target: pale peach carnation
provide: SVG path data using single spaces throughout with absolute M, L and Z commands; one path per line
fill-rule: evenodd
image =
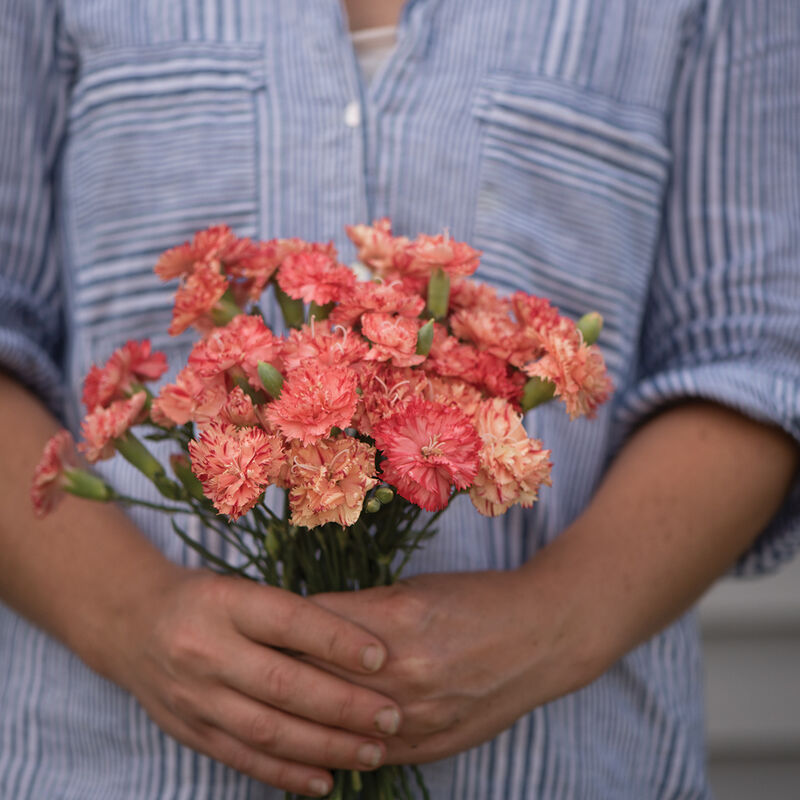
M 136 384 L 156 380 L 167 370 L 166 356 L 160 351 L 153 352 L 149 340 L 138 341 L 130 340 L 120 348 L 116 349 L 102 368 L 93 365 L 85 378 L 82 399 L 88 412 L 99 406 L 107 406 L 112 400 L 123 399 L 131 394 Z
M 217 225 L 196 233 L 191 243 L 187 242 L 177 247 L 169 249 L 160 256 L 155 267 L 156 274 L 164 281 L 188 275 L 194 271 L 197 263 L 208 263 L 222 260 L 225 254 L 236 242 L 236 237 L 227 225 Z
M 277 476 L 283 463 L 282 443 L 278 437 L 269 434 L 259 427 L 238 427 L 225 422 L 215 421 L 205 427 L 197 440 L 192 440 L 189 445 L 193 471 L 202 484 L 204 493 L 212 502 L 219 513 L 224 514 L 235 520 L 251 509 L 258 501 L 267 485 Z
M 408 294 L 399 282 L 388 283 L 358 282 L 352 291 L 342 296 L 338 304 L 331 312 L 328 320 L 333 324 L 338 324 L 350 327 L 356 326 L 365 312 L 379 312 L 414 318 L 419 317 L 425 307 L 425 300 L 417 294 Z
M 220 263 L 215 261 L 210 263 L 198 262 L 193 271 L 182 283 L 176 291 L 172 320 L 167 332 L 174 336 L 178 335 L 192 325 L 205 332 L 213 328 L 212 311 L 225 293 L 229 285 L 228 280 L 222 272 Z
M 451 277 L 463 277 L 473 274 L 479 265 L 479 260 L 482 253 L 466 244 L 451 239 L 445 235 L 432 236 L 421 234 L 406 248 L 411 260 L 405 270 L 411 275 L 420 275 L 429 276 L 439 268 Z
M 357 247 L 357 256 L 359 261 L 379 274 L 385 276 L 390 274 L 396 270 L 396 263 L 398 256 L 403 253 L 409 244 L 409 240 L 405 237 L 393 237 L 389 218 L 383 218 L 373 222 L 372 227 L 362 224 L 345 227 L 346 234 Z
M 550 381 L 555 385 L 555 395 L 561 398 L 571 419 L 584 415 L 590 418 L 595 415 L 596 408 L 608 399 L 613 387 L 612 383 L 607 374 L 603 357 L 597 345 L 587 345 L 574 324 L 570 322 L 545 335 L 544 339 L 546 354 L 539 360 L 527 366 L 525 370 L 528 375 Z
M 259 424 L 252 399 L 245 393 L 241 387 L 236 386 L 228 395 L 225 403 L 221 410 L 220 415 L 221 419 L 239 427 L 248 426 L 253 426 Z
M 376 449 L 367 444 L 347 436 L 333 438 L 324 438 L 312 444 L 304 445 L 297 441 L 293 442 L 289 454 L 289 498 L 293 524 L 311 528 L 333 522 L 345 527 L 354 524 L 360 516 L 367 491 L 376 485 L 375 470 Z
M 339 299 L 352 291 L 356 283 L 356 276 L 348 267 L 339 264 L 327 254 L 320 252 L 302 252 L 289 255 L 284 259 L 277 274 L 277 281 L 281 289 L 292 298 L 301 299 L 306 303 L 313 302 L 321 306 Z
M 42 519 L 54 509 L 63 496 L 63 489 L 65 481 L 65 470 L 77 468 L 77 454 L 74 441 L 70 431 L 62 430 L 57 433 L 47 442 L 42 456 L 35 470 L 30 495 L 34 513 L 37 518 Z
M 333 427 L 344 429 L 349 426 L 358 402 L 356 372 L 346 367 L 321 367 L 314 363 L 293 370 L 286 376 L 280 397 L 268 405 L 266 414 L 270 422 L 277 427 L 287 439 L 298 439 L 308 444 L 328 435 Z
M 481 446 L 481 441 L 471 421 L 459 409 L 421 400 L 414 400 L 401 411 L 374 425 L 373 434 L 376 444 L 386 458 L 381 464 L 384 479 L 395 487 L 401 496 L 426 510 L 434 511 L 447 507 L 453 488 L 462 489 L 469 487 L 478 471 L 478 456 Z
M 364 360 L 386 361 L 391 360 L 394 365 L 399 367 L 416 365 L 425 361 L 425 356 L 416 354 L 418 333 L 421 326 L 420 320 L 376 312 L 363 314 L 361 321 L 362 333 L 373 344 Z
M 142 391 L 127 399 L 114 401 L 106 408 L 98 406 L 83 420 L 81 430 L 84 441 L 80 443 L 79 448 L 90 462 L 111 458 L 115 452 L 115 440 L 120 438 L 134 425 L 142 421 L 144 408 L 147 398 L 146 392 Z
M 183 425 L 190 421 L 200 424 L 205 424 L 218 416 L 227 399 L 227 391 L 224 375 L 214 375 L 209 378 L 201 378 L 192 367 L 186 367 L 177 375 L 174 383 L 163 386 L 151 407 L 151 418 L 155 423 L 164 427 L 171 427 L 175 425 Z
M 337 325 L 332 330 L 324 323 L 314 323 L 292 331 L 282 345 L 282 358 L 284 367 L 287 372 L 312 361 L 321 366 L 342 366 L 352 364 L 364 358 L 369 350 L 369 345 L 356 331 Z
M 550 451 L 543 449 L 540 441 L 529 438 L 523 426 L 521 416 L 504 400 L 495 398 L 481 403 L 474 418 L 476 427 L 483 443 L 480 453 L 480 467 L 470 490 L 470 497 L 477 510 L 485 516 L 498 516 L 517 503 L 525 507 L 531 507 L 538 497 L 540 485 L 550 485 Z
M 261 385 L 257 370 L 259 360 L 269 363 L 282 370 L 281 355 L 282 341 L 273 335 L 259 315 L 236 315 L 226 326 L 214 329 L 207 337 L 196 344 L 189 356 L 188 363 L 201 378 L 210 378 L 221 373 L 244 374 L 254 388 L 260 389 Z

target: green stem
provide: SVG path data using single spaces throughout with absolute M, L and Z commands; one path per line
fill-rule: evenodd
M 410 545 L 405 545 L 404 548 L 406 551 L 403 559 L 401 563 L 393 573 L 392 577 L 395 582 L 410 559 L 413 551 L 417 549 L 420 543 L 425 537 L 431 527 L 446 509 L 446 507 L 436 512 L 428 520 L 423 528 L 418 532 Z
M 187 513 L 187 509 L 183 508 L 166 506 L 159 504 L 146 501 L 124 495 L 115 494 L 110 499 L 125 505 L 136 505 L 166 513 Z

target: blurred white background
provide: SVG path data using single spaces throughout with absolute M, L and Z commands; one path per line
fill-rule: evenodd
M 800 796 L 800 558 L 774 576 L 753 580 L 726 580 L 719 583 L 701 603 L 706 669 L 707 721 L 710 773 L 717 800 L 798 800 Z

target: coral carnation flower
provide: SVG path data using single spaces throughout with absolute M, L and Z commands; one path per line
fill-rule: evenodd
M 259 361 L 270 363 L 280 370 L 281 341 L 274 336 L 261 317 L 241 314 L 237 316 L 226 325 L 211 332 L 209 336 L 196 344 L 189 356 L 188 362 L 201 378 L 208 378 L 237 369 L 246 375 L 254 388 L 260 389 L 261 385 L 257 371 Z
M 407 293 L 399 283 L 384 284 L 371 282 L 360 282 L 355 285 L 353 291 L 343 296 L 336 307 L 332 311 L 329 317 L 331 323 L 350 327 L 356 325 L 365 312 L 380 312 L 414 318 L 418 317 L 425 308 L 425 301 L 420 295 Z
M 93 462 L 110 458 L 115 454 L 115 440 L 124 435 L 128 429 L 142 420 L 142 414 L 147 397 L 146 392 L 142 391 L 128 399 L 115 401 L 106 408 L 98 406 L 82 421 L 81 431 L 84 440 L 78 447 L 85 454 L 88 461 Z
M 409 243 L 407 237 L 393 237 L 390 220 L 386 217 L 373 222 L 372 226 L 362 225 L 346 226 L 345 229 L 348 236 L 358 249 L 357 256 L 360 262 L 372 269 L 380 275 L 387 276 L 396 271 L 398 256 L 404 253 Z
M 130 395 L 138 383 L 156 380 L 167 370 L 166 356 L 160 351 L 152 352 L 150 340 L 137 341 L 129 340 L 123 347 L 116 349 L 103 367 L 92 366 L 85 379 L 82 399 L 88 411 L 92 411 L 98 406 L 107 406 L 112 400 L 123 399 Z
M 174 383 L 163 386 L 158 397 L 152 402 L 151 417 L 155 423 L 164 427 L 171 427 L 176 424 L 182 425 L 190 421 L 202 424 L 206 423 L 217 417 L 227 398 L 227 393 L 224 376 L 216 375 L 209 378 L 202 378 L 190 367 L 186 367 L 178 375 Z
M 283 291 L 292 298 L 301 299 L 307 303 L 313 302 L 321 306 L 339 299 L 352 291 L 356 283 L 356 276 L 348 267 L 338 264 L 333 258 L 322 252 L 308 251 L 289 255 L 284 260 L 277 274 L 277 281 Z
M 608 399 L 613 386 L 607 374 L 603 357 L 596 345 L 586 345 L 580 333 L 571 321 L 564 318 L 559 328 L 545 335 L 544 340 L 546 354 L 538 361 L 527 366 L 525 370 L 528 375 L 551 381 L 555 386 L 555 395 L 563 400 L 571 420 L 583 415 L 590 418 L 594 416 L 596 408 Z
M 289 497 L 292 514 L 292 524 L 310 528 L 332 522 L 345 526 L 353 525 L 360 516 L 366 492 L 378 483 L 375 477 L 375 448 L 347 436 L 334 439 L 322 439 L 313 444 L 303 445 L 296 441 L 292 443 L 289 457 L 290 463 L 288 482 L 290 487 Z
M 312 325 L 305 325 L 299 330 L 294 329 L 283 343 L 282 358 L 286 372 L 313 361 L 319 365 L 333 366 L 350 365 L 363 359 L 369 351 L 369 345 L 358 333 L 337 325 L 334 330 L 326 330 L 322 323 Z
M 65 470 L 77 467 L 77 455 L 73 438 L 70 432 L 62 429 L 47 442 L 41 459 L 36 468 L 30 494 L 35 516 L 40 519 L 44 517 L 52 511 L 60 500 L 62 495 L 65 477 Z
M 205 263 L 201 262 L 196 264 L 194 270 L 176 291 L 172 321 L 168 329 L 170 335 L 177 336 L 193 324 L 205 331 L 213 327 L 211 313 L 222 298 L 229 286 L 228 280 L 221 271 L 221 266 L 219 262 Z
M 267 418 L 289 439 L 299 439 L 306 445 L 328 435 L 333 427 L 346 428 L 350 425 L 358 400 L 356 391 L 358 379 L 354 371 L 346 367 L 321 367 L 315 364 L 296 368 L 286 376 L 280 397 L 268 405 Z
M 400 367 L 417 365 L 425 361 L 425 356 L 416 354 L 418 332 L 420 327 L 420 320 L 376 312 L 363 314 L 361 322 L 363 334 L 373 345 L 364 360 L 386 361 L 391 360 L 394 365 Z
M 520 416 L 505 400 L 495 398 L 482 402 L 475 415 L 475 424 L 483 443 L 480 455 L 480 468 L 470 490 L 470 497 L 477 510 L 485 516 L 496 516 L 505 512 L 511 505 L 518 503 L 528 508 L 536 501 L 541 484 L 550 485 L 550 451 L 542 449 L 542 442 L 528 438 Z
M 473 425 L 464 413 L 458 409 L 422 400 L 414 400 L 402 411 L 376 424 L 373 429 L 374 440 L 386 459 L 381 465 L 385 480 L 394 485 L 401 496 L 426 510 L 435 511 L 448 506 L 452 488 L 463 489 L 470 485 L 478 472 L 478 454 L 481 448 L 481 441 Z
M 236 242 L 236 238 L 230 228 L 226 225 L 217 225 L 196 233 L 191 243 L 187 242 L 177 247 L 169 249 L 159 257 L 155 267 L 156 274 L 164 281 L 188 275 L 193 272 L 197 263 L 205 263 L 223 259 L 225 254 Z
M 257 427 L 240 428 L 224 422 L 213 422 L 200 433 L 199 440 L 192 440 L 189 445 L 193 471 L 202 484 L 204 492 L 211 500 L 217 510 L 235 520 L 251 509 L 256 503 L 266 487 L 278 474 L 283 464 L 282 444 L 279 438 Z
M 407 268 L 408 274 L 430 276 L 436 269 L 441 269 L 451 277 L 465 277 L 474 273 L 478 266 L 481 252 L 464 243 L 457 242 L 444 235 L 432 236 L 421 234 L 407 248 L 411 260 Z

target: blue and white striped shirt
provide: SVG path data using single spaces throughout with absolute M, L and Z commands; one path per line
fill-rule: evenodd
M 346 261 L 354 255 L 342 226 L 389 215 L 399 235 L 447 229 L 485 252 L 478 276 L 509 292 L 518 289 L 548 296 L 567 314 L 597 308 L 607 320 L 602 342 L 618 391 L 594 423 L 569 422 L 559 409 L 541 408 L 528 423 L 555 453 L 554 483 L 534 510 L 488 521 L 457 502 L 415 570 L 513 568 L 561 531 L 585 506 L 613 452 L 636 423 L 684 396 L 713 399 L 800 436 L 800 2 L 783 0 L 408 0 L 400 23 L 396 50 L 368 88 L 362 83 L 338 0 L 4 0 L 0 6 L 0 360 L 75 425 L 81 376 L 128 338 L 149 336 L 178 365 L 191 338 L 167 339 L 172 292 L 152 272 L 157 253 L 213 222 L 229 222 L 241 236 L 334 239 Z M 699 643 L 694 617 L 690 614 L 630 654 L 591 686 L 532 712 L 490 743 L 426 769 L 435 800 L 622 800 L 706 798 Z M 0 799 L 5 800 L 277 799 L 279 794 L 186 749 L 159 731 L 132 697 L 94 674 L 62 646 L 0 605 Z M 800 547 L 800 486 L 739 565 L 742 573 L 772 570 Z M 140 527 L 171 559 L 195 564 L 161 517 L 136 512 Z M 102 470 L 131 494 L 147 490 L 125 464 L 109 463 Z

